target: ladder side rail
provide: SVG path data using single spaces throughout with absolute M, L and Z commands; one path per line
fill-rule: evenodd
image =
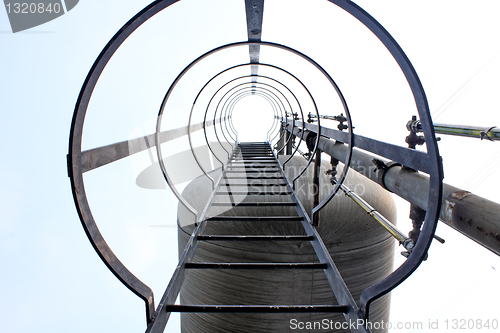
M 296 209 L 299 216 L 303 217 L 302 224 L 308 236 L 313 236 L 313 240 L 310 241 L 320 262 L 327 263 L 327 267 L 324 272 L 335 296 L 338 302 L 348 307 L 348 312 L 343 314 L 348 324 L 357 323 L 350 326 L 353 333 L 367 333 L 372 332 L 364 326 L 365 322 L 361 312 L 350 292 L 332 258 L 315 227 L 313 227 L 312 222 L 302 204 L 297 198 L 291 184 L 279 162 L 280 172 L 287 183 L 287 187 L 291 194 L 291 198 L 292 202 L 296 203 Z M 273 151 L 273 155 L 277 158 Z
M 212 192 L 203 211 L 198 220 L 198 224 L 195 228 L 189 240 L 169 283 L 162 298 L 161 299 L 152 320 L 146 329 L 146 333 L 162 333 L 164 330 L 168 321 L 171 312 L 167 311 L 168 306 L 173 305 L 177 298 L 181 289 L 186 273 L 186 263 L 190 262 L 193 258 L 198 245 L 197 236 L 202 234 L 206 226 L 205 216 L 209 209 L 222 180 L 225 174 L 224 170 L 217 181 L 215 188 Z M 236 150 L 235 148 L 230 155 L 225 165 L 229 164 Z

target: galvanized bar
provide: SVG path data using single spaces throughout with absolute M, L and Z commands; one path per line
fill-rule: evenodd
M 429 156 L 423 152 L 384 142 L 354 134 L 354 146 L 399 163 L 413 169 L 428 173 L 430 172 Z M 348 139 L 348 133 L 333 129 L 322 127 L 321 130 L 321 136 L 345 143 Z M 309 131 L 316 133 L 318 132 L 318 125 L 314 124 L 305 123 L 305 128 Z M 291 124 L 289 120 L 287 129 L 291 128 Z M 294 133 L 298 133 L 297 129 Z
M 278 187 L 282 186 L 286 186 L 286 184 L 265 184 L 254 184 L 250 183 L 242 184 L 233 184 L 227 183 L 227 185 L 229 185 L 232 187 L 274 187 L 274 186 Z
M 240 160 L 233 160 L 228 164 L 232 165 L 236 164 L 237 165 L 252 165 L 256 164 L 257 165 L 271 164 L 275 164 L 277 163 L 273 161 L 268 158 L 266 159 L 265 159 L 261 162 L 258 161 L 260 160 L 246 160 L 248 159 Z
M 284 222 L 291 221 L 298 221 L 302 220 L 302 218 L 298 216 L 243 216 L 216 216 L 208 219 L 205 221 L 286 221 Z
M 338 116 L 321 115 L 319 115 L 320 120 L 321 119 L 334 120 L 338 120 Z M 318 117 L 318 116 L 311 113 L 310 114 L 309 112 L 308 117 L 312 119 L 317 119 Z
M 248 172 L 250 170 L 256 171 L 259 172 L 272 171 L 276 170 L 276 168 L 272 166 L 231 166 L 233 165 L 226 167 L 229 169 L 245 169 L 240 171 L 244 171 Z
M 146 136 L 134 139 L 124 141 L 96 148 L 81 152 L 81 156 L 80 159 L 83 173 L 87 172 L 113 162 L 156 146 L 156 134 L 151 134 Z M 188 126 L 180 128 L 161 132 L 160 137 L 160 144 L 179 138 L 188 134 Z M 203 122 L 191 126 L 191 132 L 194 132 L 203 129 Z M 205 127 L 214 126 L 214 121 L 208 121 Z M 215 121 L 220 123 L 220 118 Z
M 267 176 L 265 177 L 224 177 L 224 179 L 241 179 L 256 180 L 263 179 L 267 180 L 272 179 L 282 179 L 281 177 L 277 177 L 273 176 L 267 177 Z
M 346 306 L 338 305 L 296 305 L 292 306 L 288 305 L 171 305 L 167 307 L 167 311 L 174 312 L 210 313 L 313 313 L 346 313 L 348 310 Z
M 456 125 L 436 123 L 433 126 L 436 133 L 439 134 L 459 136 L 475 138 L 484 139 L 491 141 L 500 141 L 500 129 L 495 126 L 486 127 L 465 125 Z M 407 124 L 407 128 L 416 132 L 422 132 L 422 127 L 420 121 L 416 120 L 417 121 L 411 121 Z
M 233 193 L 225 192 L 217 192 L 216 195 L 226 195 L 230 194 L 234 196 L 239 195 L 243 196 L 248 195 L 289 195 L 292 193 L 290 192 L 259 192 L 261 191 L 257 192 L 247 191 L 249 192 L 231 192 Z
M 212 203 L 212 206 L 226 206 L 231 205 L 235 207 L 240 207 L 238 206 L 245 207 L 251 206 L 254 207 L 259 207 L 280 206 L 295 206 L 295 203 L 291 202 L 242 202 L 235 205 L 229 202 L 218 202 L 216 203 Z
M 229 170 L 226 172 L 227 174 L 232 173 L 274 173 L 279 172 L 279 170 L 269 169 L 265 169 L 261 170 L 243 170 L 239 171 L 235 170 Z
M 236 158 L 231 161 L 270 161 L 272 160 L 274 164 L 274 159 L 270 158 L 262 157 L 263 158 L 251 157 L 249 158 Z
M 282 167 L 281 172 L 282 176 L 288 183 L 287 188 L 292 192 L 291 199 L 296 205 L 296 210 L 298 215 L 303 218 L 302 224 L 307 235 L 313 236 L 313 240 L 310 242 L 320 262 L 325 262 L 327 266 L 324 272 L 335 296 L 339 304 L 346 306 L 348 310 L 343 314 L 348 323 L 356 323 L 362 321 L 364 318 L 359 308 L 351 294 L 340 273 L 319 234 L 312 224 L 310 219 L 301 203 L 296 197 L 291 185 Z M 371 333 L 364 325 L 358 326 L 354 330 L 354 332 L 361 333 Z
M 205 207 L 199 218 L 198 223 L 193 232 L 187 244 L 185 249 L 181 255 L 179 262 L 156 309 L 156 315 L 153 321 L 149 323 L 147 328 L 146 333 L 158 333 L 163 332 L 167 323 L 170 313 L 166 308 L 167 307 L 174 304 L 178 296 L 183 284 L 186 271 L 186 264 L 192 260 L 196 249 L 199 243 L 195 241 L 197 236 L 202 234 L 206 225 L 205 217 L 212 201 L 215 197 L 215 190 L 214 190 L 209 198 Z M 216 184 L 215 188 L 217 190 L 224 175 L 224 172 L 222 172 Z M 233 151 L 228 160 L 229 161 L 232 157 Z
M 313 207 L 317 207 L 319 205 L 320 201 L 320 183 L 319 179 L 321 164 L 321 150 L 317 149 L 313 173 Z M 317 227 L 319 226 L 320 212 L 314 212 L 312 217 L 312 221 L 314 226 Z
M 248 269 L 253 270 L 282 269 L 327 269 L 327 263 L 195 263 L 189 262 L 185 264 L 185 269 Z
M 198 240 L 207 241 L 276 241 L 274 240 L 281 241 L 309 241 L 313 240 L 313 236 L 301 235 L 269 235 L 247 236 L 220 235 L 201 235 L 197 237 Z
M 346 186 L 342 184 L 340 187 L 343 192 L 371 216 L 376 220 L 397 240 L 402 244 L 409 241 L 409 238 L 403 233 L 393 224 L 357 194 L 353 192 Z
M 252 42 L 256 41 L 261 42 L 264 4 L 264 0 L 245 0 L 245 5 L 247 25 L 247 29 L 248 41 Z M 255 64 L 259 64 L 260 50 L 260 45 L 249 45 L 249 49 L 250 63 Z M 252 66 L 252 74 L 257 75 L 257 66 Z

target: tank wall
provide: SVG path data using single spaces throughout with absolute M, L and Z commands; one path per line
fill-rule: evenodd
M 181 304 L 248 304 L 277 305 L 338 304 L 322 271 L 284 270 L 190 270 L 187 275 L 181 294 Z M 362 290 L 380 280 L 392 272 L 394 241 L 384 229 L 349 198 L 340 191 L 321 212 L 318 231 L 356 301 L 358 301 Z M 291 321 L 295 319 L 299 322 L 344 322 L 343 316 L 327 314 L 182 314 L 182 332 L 296 332 Z M 193 261 L 212 262 L 311 262 L 317 260 L 313 249 L 309 242 L 201 242 Z M 303 227 L 298 223 L 210 222 L 203 234 L 251 234 L 258 235 L 303 234 Z M 345 184 L 356 192 L 391 221 L 395 222 L 396 216 L 395 206 L 391 195 L 376 184 L 355 172 L 349 171 Z M 211 192 L 211 184 L 208 179 L 200 177 L 191 182 L 182 193 L 196 209 L 202 211 Z M 192 215 L 180 204 L 178 209 L 179 229 L 179 254 L 183 251 L 194 228 Z M 296 183 L 297 196 L 309 213 L 312 208 L 312 197 L 309 185 L 312 180 L 312 166 Z M 238 215 L 260 216 L 277 215 L 294 215 L 294 208 L 287 207 L 279 209 L 267 207 L 238 207 Z M 374 322 L 389 321 L 390 296 L 386 296 L 372 305 L 370 320 Z M 331 167 L 327 161 L 322 162 L 320 196 L 325 197 L 333 187 L 324 172 Z M 301 157 L 295 157 L 287 164 L 286 173 L 290 180 L 307 162 Z M 238 200 L 251 201 L 276 200 L 272 196 L 248 196 Z M 213 210 L 209 215 L 235 215 L 234 210 Z M 279 196 L 279 201 L 285 201 L 287 196 Z M 219 170 L 211 176 L 219 178 Z M 344 332 L 341 330 L 327 330 L 331 332 Z

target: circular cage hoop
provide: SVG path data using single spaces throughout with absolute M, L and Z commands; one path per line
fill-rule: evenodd
M 258 66 L 269 67 L 280 71 L 290 76 L 300 84 L 306 91 L 312 100 L 314 105 L 316 105 L 312 96 L 305 85 L 296 76 L 282 68 L 275 65 L 268 64 L 264 63 L 259 63 Z M 230 70 L 245 66 L 251 66 L 256 64 L 247 63 L 245 64 L 241 64 L 230 67 L 220 72 L 211 78 L 204 86 L 200 91 L 201 92 L 209 83 L 220 75 Z M 297 102 L 300 110 L 303 123 L 305 123 L 305 121 L 302 109 L 298 100 L 294 93 L 285 85 L 283 86 L 292 94 L 294 98 Z M 296 148 L 291 155 L 283 164 L 285 165 L 296 153 L 302 141 L 303 137 L 304 126 L 302 126 L 302 136 Z M 251 75 L 257 77 L 266 77 L 261 75 Z M 295 119 L 292 124 L 293 126 L 292 131 L 295 126 Z M 273 80 L 283 85 L 283 83 L 277 80 Z M 285 145 L 278 151 L 278 152 L 285 148 Z M 287 142 L 291 140 L 291 135 Z M 221 163 L 223 162 L 216 157 Z M 206 124 L 206 116 L 204 121 Z M 205 132 L 205 138 L 206 136 L 206 131 L 204 128 Z M 227 83 L 234 81 L 234 79 Z M 317 110 L 315 114 L 318 114 Z M 207 110 L 205 114 L 209 111 Z M 208 139 L 206 138 L 206 139 L 208 143 Z M 221 89 L 220 88 L 216 93 Z M 211 104 L 211 101 L 208 103 Z
M 224 118 L 232 119 L 232 111 L 237 104 L 246 97 L 254 95 L 265 99 L 271 106 L 273 110 L 274 115 L 273 119 L 273 123 L 267 133 L 274 132 L 274 128 L 276 127 L 276 119 L 278 116 L 277 110 L 279 110 L 279 114 L 283 115 L 284 103 L 276 95 L 268 89 L 257 86 L 263 83 L 257 83 L 257 85 L 252 87 L 243 87 L 237 91 L 234 92 L 229 96 L 227 98 L 224 105 L 222 107 L 221 113 L 224 112 Z M 243 85 L 254 84 L 254 82 L 247 82 L 240 84 Z M 234 86 L 230 91 L 235 88 Z M 261 94 L 257 94 L 258 91 Z M 225 98 L 226 96 L 222 97 Z
M 247 87 L 247 90 L 244 92 L 248 95 L 242 96 L 241 95 L 235 96 L 228 97 L 231 99 L 225 110 L 225 114 L 227 114 L 229 119 L 231 119 L 230 123 L 234 126 L 232 123 L 233 116 L 233 112 L 236 107 L 240 101 L 247 97 L 252 96 L 259 96 L 267 100 L 273 109 L 274 113 L 274 118 L 273 124 L 268 132 L 268 141 L 270 142 L 273 140 L 269 138 L 269 132 L 274 132 L 275 120 L 278 119 L 278 113 L 276 110 L 280 110 L 279 114 L 283 116 L 283 110 L 286 115 L 286 109 L 284 103 L 279 98 L 279 102 L 283 105 L 280 107 L 278 102 L 268 94 L 261 95 L 257 94 L 259 90 L 257 86 Z M 284 96 L 289 108 L 291 108 L 291 104 L 286 96 Z M 254 82 L 250 82 L 246 84 L 254 84 Z M 264 96 L 268 96 L 268 100 L 266 97 Z
M 329 197 L 321 202 L 319 209 L 325 206 L 332 197 L 337 193 L 346 177 L 349 168 L 352 152 L 353 135 L 352 128 L 353 128 L 349 111 L 345 99 L 337 85 L 326 70 L 311 58 L 299 51 L 290 47 L 281 44 L 261 41 L 258 42 L 236 42 L 220 46 L 205 53 L 194 60 L 181 71 L 169 88 L 164 98 L 157 118 L 156 135 L 156 142 L 160 142 L 161 127 L 164 111 L 170 97 L 176 86 L 187 72 L 197 64 L 206 58 L 214 54 L 227 49 L 242 46 L 256 45 L 273 47 L 289 52 L 307 61 L 320 71 L 333 87 L 342 103 L 347 120 L 349 132 L 347 143 L 349 151 L 344 162 L 345 166 Z M 200 213 L 193 207 L 187 201 L 176 189 L 168 174 L 163 158 L 161 147 L 156 145 L 159 164 L 165 179 L 167 183 L 177 198 L 196 218 L 197 222 L 201 217 Z M 293 179 L 292 184 L 295 185 L 295 181 L 305 173 L 318 152 L 318 147 L 321 134 L 321 130 L 319 113 L 314 99 L 308 90 L 307 90 L 314 105 L 318 121 L 318 131 L 315 142 L 314 148 L 306 164 Z
M 244 82 L 233 87 L 227 91 L 221 99 L 221 100 L 225 98 L 231 92 L 233 93 L 228 96 L 222 107 L 221 114 L 223 111 L 224 117 L 231 117 L 232 120 L 232 114 L 225 116 L 228 114 L 228 110 L 233 106 L 234 98 L 234 94 L 243 91 L 245 92 L 253 90 L 258 91 L 256 90 L 266 91 L 268 95 L 273 95 L 273 100 L 277 103 L 275 104 L 279 106 L 279 103 L 276 102 L 277 99 L 282 105 L 277 108 L 280 110 L 280 114 L 283 115 L 283 109 L 285 108 L 284 104 L 278 96 L 273 92 L 266 88 L 260 87 L 260 85 L 267 86 L 274 89 L 281 94 L 283 98 L 287 101 L 287 104 L 290 104 L 284 95 L 277 89 L 273 86 L 265 83 L 259 82 L 256 83 L 252 82 Z M 275 124 L 276 122 L 274 117 L 273 122 L 268 132 L 274 131 Z M 243 87 L 243 85 L 254 84 L 254 87 Z M 236 88 L 241 86 L 242 88 L 235 92 L 231 91 Z M 275 117 L 278 115 L 275 111 Z M 273 106 L 274 110 L 274 104 L 270 104 Z M 239 78 L 245 78 L 244 76 Z
M 157 0 L 146 7 L 126 23 L 112 38 L 100 53 L 89 72 L 78 97 L 72 121 L 70 134 L 68 160 L 68 172 L 70 179 L 76 207 L 84 229 L 92 245 L 100 257 L 114 275 L 128 288 L 146 302 L 146 316 L 148 324 L 153 320 L 154 308 L 154 300 L 152 290 L 130 272 L 118 259 L 106 243 L 99 230 L 92 215 L 86 195 L 83 180 L 83 170 L 81 160 L 82 153 L 81 149 L 83 126 L 89 102 L 96 84 L 106 65 L 116 51 L 131 34 L 152 17 L 179 0 Z M 426 141 L 429 170 L 429 193 L 424 224 L 419 239 L 409 258 L 396 270 L 386 278 L 363 291 L 360 300 L 360 310 L 363 316 L 368 320 L 370 303 L 389 292 L 402 282 L 419 266 L 426 254 L 432 240 L 439 216 L 441 203 L 443 171 L 426 96 L 417 74 L 411 63 L 403 51 L 387 30 L 370 15 L 351 1 L 343 0 L 328 0 L 353 16 L 374 34 L 384 45 L 395 59 L 406 78 L 408 82 L 414 98 Z M 260 43 L 247 42 L 247 45 Z
M 376 36 L 391 54 L 402 71 L 410 87 L 422 125 L 426 143 L 430 178 L 428 202 L 426 209 L 426 215 L 419 239 L 410 256 L 401 266 L 383 280 L 369 287 L 362 292 L 360 299 L 360 310 L 365 319 L 369 319 L 369 307 L 372 302 L 389 292 L 400 284 L 416 270 L 423 260 L 432 241 L 440 213 L 443 173 L 442 162 L 440 157 L 427 99 L 421 82 L 413 66 L 404 52 L 399 45 L 386 29 L 374 18 L 360 7 L 351 1 L 339 0 L 328 0 L 354 17 Z

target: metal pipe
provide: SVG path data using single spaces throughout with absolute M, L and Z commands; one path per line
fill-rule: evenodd
M 320 115 L 319 114 L 319 118 L 322 119 L 332 120 L 339 121 L 339 119 L 342 119 L 338 116 Z M 308 115 L 309 118 L 312 119 L 317 119 L 318 117 L 318 116 L 311 113 L 311 111 Z
M 355 193 L 346 186 L 341 183 L 340 189 L 350 198 L 371 216 L 376 220 L 401 244 L 406 248 L 407 244 L 412 240 L 407 237 L 393 224 L 379 212 L 370 205 L 357 194 Z
M 436 133 L 441 134 L 467 137 L 478 138 L 482 140 L 486 139 L 490 141 L 500 141 L 500 128 L 496 128 L 496 126 L 486 127 L 471 126 L 465 125 L 461 125 L 439 124 L 435 123 L 433 126 Z M 423 131 L 419 120 L 414 121 L 408 121 L 407 126 L 408 130 L 412 130 L 418 133 Z
M 443 183 L 443 190 L 440 220 L 496 254 L 500 256 L 500 204 L 491 201 L 456 187 Z M 423 209 L 427 207 L 429 188 L 429 176 L 396 164 L 390 165 L 390 161 L 369 153 L 353 148 L 350 167 L 380 185 L 409 202 Z M 345 158 L 348 149 L 346 145 L 321 137 L 318 148 L 327 154 L 341 161 Z M 391 166 L 386 170 L 377 170 L 372 159 L 378 159 Z M 298 133 L 297 128 L 294 134 Z
M 313 203 L 313 207 L 315 207 L 319 205 L 320 201 L 320 183 L 319 179 L 321 164 L 321 150 L 317 149 L 316 153 L 313 176 L 313 186 L 314 190 Z M 316 211 L 313 215 L 312 213 L 312 218 L 313 226 L 317 227 L 319 226 L 320 212 Z

